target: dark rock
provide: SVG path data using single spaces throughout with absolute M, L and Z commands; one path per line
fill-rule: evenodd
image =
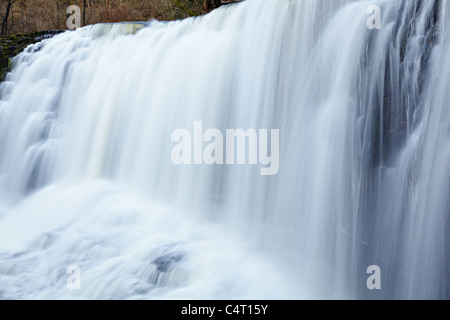
M 44 31 L 21 35 L 16 35 L 0 37 L 0 81 L 4 80 L 6 75 L 10 70 L 10 63 L 11 59 L 23 51 L 28 45 L 33 44 L 52 37 L 57 34 L 64 32 L 66 30 L 52 30 L 48 31 Z
M 183 255 L 181 254 L 167 253 L 155 259 L 152 263 L 156 265 L 158 272 L 167 272 L 171 266 L 175 263 L 179 262 L 183 259 Z
M 243 0 L 205 0 L 204 3 L 204 10 L 208 12 L 217 8 L 223 5 L 234 3 L 242 1 Z

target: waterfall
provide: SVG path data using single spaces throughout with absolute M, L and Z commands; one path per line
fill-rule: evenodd
M 450 98 L 450 40 L 447 0 L 386 0 L 364 1 L 338 0 L 249 0 L 220 8 L 204 16 L 171 22 L 100 24 L 66 32 L 31 46 L 12 60 L 12 70 L 0 88 L 0 299 L 44 298 L 123 299 L 331 299 L 450 299 L 450 164 L 450 112 L 446 106 Z M 255 129 L 279 129 L 279 171 L 272 175 L 260 175 L 261 164 L 176 165 L 170 156 L 176 143 L 170 139 L 175 130 L 195 131 L 195 123 L 201 121 L 202 130 Z M 368 266 L 380 266 L 381 290 L 369 290 L 366 284 Z M 368 29 L 368 6 L 380 7 L 381 29 Z M 80 270 L 80 290 L 69 290 L 67 283 L 72 265 Z

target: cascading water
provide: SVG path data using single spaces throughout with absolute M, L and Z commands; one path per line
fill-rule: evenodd
M 450 97 L 450 42 L 446 1 L 250 0 L 214 11 L 203 17 L 168 23 L 98 25 L 67 32 L 30 47 L 14 59 L 12 71 L 1 85 L 0 127 L 0 298 L 219 298 L 450 298 L 449 196 L 450 186 L 450 113 L 446 107 Z M 203 129 L 279 129 L 279 172 L 273 176 L 260 175 L 258 165 L 175 165 L 171 158 L 173 131 L 182 128 L 193 131 L 195 121 L 202 121 Z M 367 266 L 378 265 L 381 271 L 381 291 L 366 288 Z M 66 269 L 75 264 L 81 271 L 81 290 L 68 290 Z M 381 8 L 381 29 L 367 29 L 368 6 L 376 4 Z

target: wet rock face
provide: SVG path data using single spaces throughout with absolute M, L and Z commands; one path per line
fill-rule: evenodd
M 45 39 L 50 38 L 59 33 L 64 32 L 64 30 L 52 30 L 50 31 L 44 31 L 38 32 L 22 35 L 16 35 L 0 37 L 0 81 L 3 81 L 7 72 L 9 71 L 10 64 L 10 60 L 15 56 L 24 50 L 28 45 L 36 43 Z
M 204 5 L 204 10 L 208 12 L 217 8 L 221 6 L 222 5 L 229 4 L 237 2 L 239 2 L 242 0 L 205 0 Z

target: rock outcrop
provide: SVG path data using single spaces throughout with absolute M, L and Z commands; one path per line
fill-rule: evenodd
M 237 2 L 239 2 L 242 0 L 205 0 L 204 7 L 205 11 L 209 12 L 210 11 L 215 9 L 221 6 L 222 5 L 229 4 Z
M 3 81 L 6 74 L 9 70 L 10 66 L 10 60 L 15 56 L 24 50 L 28 45 L 36 43 L 43 40 L 54 36 L 59 33 L 64 32 L 64 30 L 54 30 L 50 31 L 44 31 L 38 32 L 22 35 L 18 35 L 6 36 L 0 37 L 0 81 Z

